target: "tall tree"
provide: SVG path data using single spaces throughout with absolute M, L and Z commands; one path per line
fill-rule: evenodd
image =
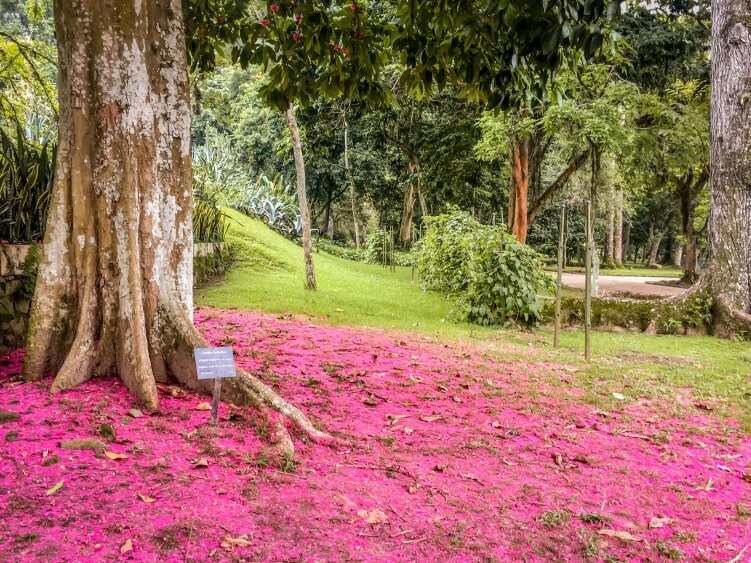
M 711 265 L 709 269 L 709 288 L 715 303 L 715 330 L 720 336 L 751 335 L 751 0 L 712 0 L 711 120 L 711 200 L 709 229 L 710 235 Z
M 33 301 L 23 374 L 32 381 L 54 371 L 53 391 L 70 388 L 98 375 L 117 373 L 128 388 L 149 408 L 158 407 L 157 383 L 173 379 L 190 388 L 209 393 L 209 384 L 196 379 L 192 350 L 209 344 L 192 325 L 192 268 L 193 252 L 189 90 L 180 0 L 140 3 L 57 0 L 54 5 L 59 57 L 59 142 L 54 186 L 42 260 Z M 324 438 L 298 409 L 289 404 L 251 374 L 242 373 L 225 387 L 226 398 L 280 411 L 296 421 L 311 437 Z M 289 454 L 293 445 L 281 422 L 277 426 L 280 447 Z
M 307 200 L 305 166 L 300 134 L 294 107 L 287 108 L 286 115 L 291 136 L 293 149 L 296 173 L 296 182 L 300 212 L 302 223 L 302 233 L 304 262 L 306 277 L 306 287 L 310 290 L 316 290 L 317 286 L 315 276 L 312 249 L 311 219 Z

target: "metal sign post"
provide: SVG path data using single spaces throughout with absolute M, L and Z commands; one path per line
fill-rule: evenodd
M 214 426 L 217 424 L 219 406 L 221 391 L 222 379 L 236 377 L 236 369 L 234 361 L 234 355 L 232 347 L 218 347 L 214 348 L 196 348 L 194 352 L 196 365 L 197 379 L 204 380 L 214 379 L 214 384 L 213 401 L 211 415 L 211 425 Z

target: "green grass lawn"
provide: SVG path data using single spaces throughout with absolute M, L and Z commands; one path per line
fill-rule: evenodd
M 505 360 L 541 360 L 561 362 L 575 366 L 579 383 L 585 386 L 591 403 L 606 406 L 613 401 L 612 393 L 617 392 L 632 397 L 675 397 L 680 388 L 692 388 L 696 400 L 706 401 L 720 413 L 731 408 L 747 429 L 751 427 L 751 344 L 703 337 L 655 336 L 598 332 L 593 333 L 593 361 L 588 364 L 583 361 L 583 333 L 579 330 L 563 331 L 560 350 L 552 347 L 552 332 L 548 329 L 529 331 L 491 329 L 448 320 L 452 304 L 437 293 L 421 291 L 412 281 L 410 268 L 400 268 L 394 273 L 380 266 L 358 263 L 317 252 L 314 257 L 319 290 L 313 293 L 305 289 L 301 248 L 273 232 L 261 222 L 229 210 L 231 221 L 228 238 L 236 254 L 236 264 L 220 282 L 196 291 L 196 303 L 217 307 L 243 309 L 283 314 L 303 314 L 329 324 L 386 328 L 427 333 L 438 339 L 470 341 Z

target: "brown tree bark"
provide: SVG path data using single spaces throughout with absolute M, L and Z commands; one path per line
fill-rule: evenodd
M 657 261 L 658 253 L 660 246 L 665 235 L 665 231 L 661 229 L 656 230 L 658 231 L 651 230 L 650 241 L 650 248 L 647 261 L 647 267 L 651 268 L 657 265 Z
M 513 218 L 511 229 L 512 234 L 522 243 L 526 242 L 528 227 L 528 218 L 527 214 L 529 181 L 529 141 L 526 139 L 521 140 L 515 139 L 512 151 L 512 176 L 514 197 Z
M 614 241 L 613 256 L 616 268 L 623 268 L 624 249 L 624 235 L 623 212 L 623 190 L 618 188 L 616 192 L 615 203 L 614 236 Z
M 149 408 L 158 408 L 157 382 L 174 380 L 191 389 L 210 394 L 211 382 L 197 381 L 192 349 L 210 345 L 192 324 L 192 189 L 189 90 L 180 0 L 144 1 L 140 3 L 55 0 L 54 7 L 58 52 L 59 127 L 56 172 L 43 252 L 33 301 L 24 364 L 24 378 L 36 381 L 49 372 L 55 373 L 52 392 L 74 387 L 95 376 L 118 374 L 126 386 Z M 304 415 L 252 375 L 243 372 L 224 386 L 226 399 L 254 405 L 266 412 L 270 407 L 293 420 L 313 438 L 326 438 Z M 277 420 L 279 447 L 288 455 L 294 449 L 281 420 Z
M 751 160 L 750 156 L 751 146 L 751 2 L 747 0 L 712 0 L 712 30 L 710 155 L 711 165 L 710 248 L 709 289 L 715 304 L 714 329 L 716 334 L 733 337 L 738 334 L 751 335 Z
M 411 243 L 412 224 L 414 216 L 414 209 L 417 193 L 417 185 L 419 182 L 420 168 L 419 163 L 415 160 L 410 160 L 408 167 L 409 179 L 405 191 L 405 195 L 399 233 L 399 238 L 402 243 L 407 244 Z
M 682 234 L 685 244 L 685 265 L 682 280 L 692 284 L 698 279 L 697 270 L 697 257 L 698 237 L 694 227 L 697 197 L 706 184 L 709 178 L 709 171 L 705 169 L 695 180 L 693 174 L 687 174 L 685 178 L 678 179 L 677 190 L 680 201 L 682 228 Z
M 356 193 L 354 179 L 350 166 L 349 155 L 349 135 L 348 124 L 345 117 L 344 124 L 344 153 L 345 175 L 349 184 L 351 204 L 356 249 L 361 246 L 360 240 L 359 225 L 357 214 Z
M 298 200 L 302 222 L 302 232 L 304 263 L 306 278 L 306 288 L 310 290 L 316 290 L 317 286 L 314 270 L 312 242 L 311 221 L 307 198 L 306 187 L 305 166 L 300 135 L 294 107 L 289 107 L 286 115 L 292 139 L 294 159 L 295 163 Z M 329 210 L 327 229 L 331 226 L 331 216 Z
M 608 202 L 608 226 L 606 244 L 604 266 L 607 268 L 612 268 L 616 266 L 615 257 L 615 249 L 614 251 L 615 243 L 615 206 L 613 201 Z
M 671 265 L 676 268 L 681 268 L 683 263 L 685 245 L 678 241 L 674 241 L 672 250 L 671 255 Z
M 588 148 L 571 160 L 566 168 L 541 194 L 529 210 L 528 215 L 528 224 L 532 223 L 536 217 L 544 208 L 552 198 L 560 192 L 567 184 L 573 174 L 584 165 L 589 157 L 590 152 Z

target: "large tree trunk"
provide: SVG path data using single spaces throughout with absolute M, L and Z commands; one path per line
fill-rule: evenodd
M 405 191 L 405 195 L 399 233 L 399 238 L 402 243 L 407 244 L 411 243 L 412 225 L 414 214 L 414 209 L 417 193 L 417 185 L 419 181 L 420 167 L 416 160 L 411 159 L 408 166 L 409 177 Z
M 623 212 L 623 190 L 618 188 L 616 192 L 615 203 L 614 237 L 613 259 L 617 268 L 623 268 L 624 246 L 624 235 Z
M 54 183 L 44 247 L 32 306 L 23 377 L 34 381 L 53 371 L 52 392 L 74 387 L 94 376 L 118 374 L 126 385 L 149 409 L 158 407 L 157 382 L 175 380 L 192 389 L 210 394 L 212 382 L 197 381 L 192 349 L 209 345 L 192 324 L 192 268 L 193 252 L 189 90 L 180 0 L 146 1 L 141 3 L 55 0 L 54 7 L 58 47 L 59 139 Z M 294 420 L 313 437 L 325 437 L 296 409 L 251 375 L 243 373 L 225 385 L 225 399 L 278 410 Z M 292 451 L 291 440 L 278 420 L 280 446 L 287 453 Z
M 316 290 L 316 282 L 314 270 L 312 242 L 311 222 L 307 199 L 305 169 L 302 147 L 298 124 L 296 119 L 294 107 L 290 106 L 286 113 L 288 124 L 292 139 L 296 173 L 296 180 L 299 206 L 302 223 L 302 234 L 305 272 L 306 276 L 306 287 L 310 290 Z M 327 229 L 333 224 L 329 209 Z
M 529 175 L 529 143 L 528 139 L 519 140 L 515 139 L 512 151 L 512 177 L 514 198 L 513 215 L 513 220 L 511 231 L 521 243 L 525 243 L 528 229 L 528 215 L 527 211 L 528 205 Z
M 711 258 L 709 288 L 715 303 L 715 332 L 721 335 L 751 334 L 751 4 L 750 0 L 712 0 L 711 141 L 710 146 L 711 176 L 710 237 Z

